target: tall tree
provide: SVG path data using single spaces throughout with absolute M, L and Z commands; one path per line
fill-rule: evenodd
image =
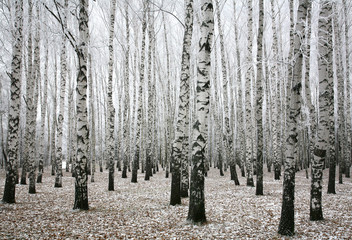
M 141 56 L 139 76 L 140 80 L 138 92 L 138 99 L 137 114 L 136 137 L 136 143 L 132 169 L 132 175 L 131 182 L 137 183 L 137 175 L 139 164 L 141 152 L 142 127 L 143 117 L 142 119 L 143 113 L 143 90 L 145 70 L 145 64 L 146 40 L 147 18 L 147 3 L 145 0 L 143 3 L 143 9 L 142 32 L 141 55 Z
M 290 48 L 289 59 L 290 57 L 288 76 L 289 81 L 288 108 L 289 115 L 287 119 L 287 130 L 286 149 L 285 153 L 286 157 L 284 164 L 284 170 L 283 193 L 281 214 L 278 233 L 290 236 L 294 234 L 294 201 L 296 161 L 298 156 L 297 154 L 298 132 L 297 126 L 299 121 L 300 111 L 300 101 L 301 79 L 300 77 L 302 64 L 301 60 L 302 56 L 301 48 L 300 35 L 296 32 L 294 20 L 294 8 L 292 0 L 290 3 Z M 306 11 L 308 2 L 305 0 L 299 0 L 298 18 L 304 18 L 306 15 Z M 297 59 L 301 59 L 297 63 Z M 300 21 L 301 24 L 305 23 Z
M 95 119 L 94 101 L 93 88 L 93 82 L 94 80 L 92 70 L 92 64 L 91 55 L 89 55 L 89 63 L 90 61 L 89 70 L 90 68 L 89 77 L 89 112 L 90 110 L 89 117 L 89 121 L 91 125 L 90 128 L 90 154 L 92 167 L 91 172 L 91 182 L 95 181 L 94 177 L 96 169 L 95 170 L 96 164 L 96 150 L 95 148 L 96 144 Z
M 192 38 L 193 24 L 193 0 L 184 0 L 185 8 L 185 23 L 184 30 L 183 47 L 181 61 L 181 73 L 180 90 L 178 112 L 176 125 L 175 138 L 172 147 L 172 171 L 170 204 L 172 205 L 181 204 L 181 174 L 180 170 L 181 164 L 188 164 L 188 143 L 189 139 L 187 133 L 188 128 L 189 102 L 189 92 L 190 70 L 190 51 Z M 184 188 L 184 197 L 186 193 Z M 188 187 L 187 189 L 187 196 L 188 194 Z
M 330 101 L 329 107 L 330 117 L 329 130 L 330 134 L 329 139 L 330 148 L 329 155 L 329 173 L 327 194 L 336 194 L 335 186 L 336 174 L 336 159 L 345 159 L 343 158 L 345 148 L 344 147 L 348 141 L 344 130 L 345 114 L 341 114 L 341 111 L 343 111 L 344 95 L 345 95 L 344 88 L 344 84 L 343 80 L 337 83 L 337 52 L 336 35 L 337 26 L 336 22 L 335 11 L 336 6 L 335 4 L 334 13 L 334 17 L 331 18 L 331 25 L 332 29 L 331 36 L 331 43 L 332 57 L 331 61 L 333 72 L 333 82 L 337 85 L 336 90 L 334 86 L 334 91 L 333 95 L 338 94 L 337 91 L 340 92 L 341 98 L 336 99 L 338 102 L 338 109 L 341 120 L 335 124 L 334 108 L 335 100 Z M 335 152 L 335 136 L 344 140 L 340 141 L 341 147 L 341 154 L 334 154 L 339 152 L 338 149 Z M 338 131 L 335 135 L 335 128 L 341 129 L 341 136 Z M 331 135 L 333 130 L 333 136 Z M 334 147 L 332 150 L 332 146 Z
M 319 102 L 318 111 L 319 115 L 317 129 L 317 137 L 314 146 L 314 150 L 312 162 L 311 196 L 310 197 L 310 219 L 314 221 L 323 219 L 322 204 L 322 182 L 324 162 L 326 161 L 327 153 L 329 145 L 329 106 L 332 99 L 333 87 L 332 55 L 331 44 L 331 37 L 332 27 L 331 23 L 332 3 L 328 1 L 322 1 L 321 11 L 319 21 L 319 37 L 326 43 L 319 45 L 320 60 L 319 63 L 319 89 L 318 104 Z
M 272 16 L 273 16 L 272 20 L 273 40 L 272 55 L 274 59 L 271 69 L 273 76 L 272 92 L 271 96 L 272 98 L 270 107 L 272 108 L 272 122 L 271 120 L 272 125 L 271 130 L 272 128 L 273 159 L 274 171 L 274 179 L 279 181 L 281 173 L 281 160 L 279 152 L 280 127 L 279 114 L 279 110 L 280 96 L 279 92 L 280 86 L 278 78 L 278 66 L 277 62 L 278 62 L 279 43 L 277 34 L 276 29 L 276 21 L 275 0 L 271 0 Z
M 229 108 L 230 101 L 228 96 L 229 82 L 229 78 L 227 72 L 226 60 L 225 53 L 225 46 L 222 26 L 221 21 L 220 7 L 219 0 L 216 0 L 217 18 L 219 35 L 220 39 L 220 48 L 221 58 L 223 91 L 224 105 L 224 118 L 225 122 L 224 124 L 225 132 L 224 136 L 225 142 L 225 150 L 226 156 L 230 165 L 231 171 L 236 185 L 239 185 L 239 181 L 237 175 L 236 169 L 236 165 L 233 147 L 233 135 L 230 126 L 230 119 L 231 111 Z
M 251 87 L 252 89 L 253 75 L 254 74 L 253 65 L 249 64 L 250 65 L 246 74 L 245 95 L 245 121 L 246 129 L 245 133 L 246 145 L 246 160 L 247 182 L 247 186 L 254 186 L 253 175 L 253 158 L 254 154 L 253 153 L 254 146 L 253 140 L 254 142 L 254 133 L 252 121 L 252 102 L 251 98 L 252 92 Z M 253 61 L 252 51 L 253 45 L 253 5 L 252 0 L 247 1 L 248 7 L 248 32 L 247 53 L 248 63 L 252 63 Z
M 201 34 L 199 42 L 199 57 L 196 94 L 196 102 L 195 117 L 193 127 L 192 150 L 191 178 L 190 189 L 190 195 L 189 208 L 187 220 L 193 223 L 202 223 L 206 222 L 205 209 L 204 183 L 205 165 L 206 157 L 205 152 L 207 143 L 209 106 L 210 102 L 210 84 L 211 50 L 213 42 L 214 26 L 213 4 L 211 0 L 201 0 L 201 7 L 202 20 L 201 25 Z
M 75 174 L 76 178 L 75 183 L 75 196 L 74 209 L 88 210 L 88 190 L 87 181 L 88 177 L 87 172 L 87 160 L 89 157 L 88 153 L 89 137 L 87 113 L 87 72 L 88 54 L 89 32 L 88 21 L 89 23 L 88 10 L 88 0 L 80 0 L 79 5 L 79 41 L 76 50 L 78 61 L 77 86 L 76 91 L 77 89 L 77 155 L 75 169 Z
M 22 0 L 16 0 L 14 4 L 15 6 L 15 16 L 13 34 L 14 38 L 12 48 L 12 52 L 11 73 L 9 76 L 11 81 L 11 85 L 10 92 L 11 96 L 8 120 L 7 153 L 6 160 L 6 177 L 4 189 L 3 202 L 8 203 L 15 203 L 15 194 L 16 172 L 15 166 L 18 160 L 19 136 L 20 110 L 20 103 L 21 75 L 22 67 L 21 69 L 22 49 L 23 39 L 22 35 L 23 21 L 23 4 Z
M 47 37 L 45 47 L 46 45 L 46 50 L 44 68 L 44 81 L 43 86 L 44 86 L 41 92 L 41 117 L 40 138 L 40 143 L 38 169 L 37 183 L 41 183 L 44 169 L 45 147 L 45 122 L 46 116 L 48 120 L 49 118 L 49 111 L 47 111 L 48 89 L 48 78 L 49 52 L 48 39 Z M 46 128 L 50 129 L 49 124 Z M 49 141 L 47 144 L 50 145 Z
M 66 36 L 64 31 L 61 37 L 61 39 L 60 67 L 61 65 L 60 74 L 61 77 L 60 82 L 60 99 L 59 104 L 60 104 L 58 117 L 57 120 L 56 156 L 56 174 L 55 183 L 54 187 L 61 188 L 62 186 L 62 166 L 63 156 L 62 152 L 63 146 L 63 132 L 64 112 L 64 108 L 66 91 L 67 69 L 67 41 Z M 63 28 L 66 30 L 67 28 L 68 3 L 68 0 L 65 0 L 64 5 L 64 13 L 62 21 Z
M 129 17 L 129 5 L 128 1 L 125 1 L 125 13 L 126 35 L 126 44 L 125 61 L 125 65 L 124 88 L 124 102 L 123 117 L 124 121 L 123 130 L 123 167 L 122 178 L 127 178 L 127 170 L 130 160 L 130 130 L 130 103 L 130 97 L 129 93 L 130 89 L 129 80 L 130 82 L 129 73 L 130 41 Z
M 148 75 L 147 73 L 148 83 L 148 112 L 147 116 L 148 118 L 146 123 L 147 127 L 147 144 L 146 149 L 145 170 L 145 180 L 149 180 L 152 175 L 152 165 L 155 154 L 153 150 L 153 144 L 152 144 L 155 125 L 155 95 L 153 90 L 155 89 L 155 80 L 152 75 L 153 67 L 153 62 L 152 60 L 154 48 L 155 48 L 154 43 L 155 36 L 154 35 L 154 13 L 150 5 L 150 1 L 148 1 L 148 36 L 149 40 L 148 51 Z
M 107 107 L 107 124 L 108 124 L 106 132 L 106 137 L 108 153 L 109 175 L 108 191 L 114 191 L 114 136 L 115 114 L 115 110 L 113 104 L 113 99 L 112 95 L 113 87 L 113 78 L 114 56 L 114 46 L 113 48 L 114 34 L 115 19 L 116 9 L 116 0 L 111 0 L 110 7 L 110 15 L 109 38 L 109 54 L 108 77 L 107 101 L 108 106 Z
M 36 29 L 34 39 L 34 56 L 33 63 L 34 65 L 32 79 L 33 77 L 32 84 L 33 84 L 31 105 L 30 116 L 30 121 L 28 126 L 30 129 L 30 137 L 31 139 L 29 147 L 29 157 L 28 161 L 29 173 L 29 193 L 36 193 L 35 185 L 36 169 L 36 140 L 35 142 L 36 136 L 36 126 L 37 112 L 39 84 L 41 83 L 40 60 L 40 34 L 39 11 L 39 5 L 37 2 L 36 10 L 37 14 Z
M 257 57 L 256 61 L 257 67 L 256 98 L 256 108 L 257 142 L 257 153 L 256 166 L 257 172 L 256 191 L 256 195 L 263 195 L 263 94 L 264 96 L 263 89 L 264 82 L 263 65 L 263 51 L 264 37 L 263 33 L 264 29 L 264 4 L 263 0 L 259 0 L 259 24 L 257 40 Z
M 33 44 L 32 29 L 33 13 L 33 9 L 34 3 L 30 0 L 28 0 L 28 30 L 29 28 L 27 43 L 27 66 L 26 79 L 27 77 L 26 86 L 26 96 L 25 100 L 26 106 L 26 111 L 25 116 L 26 120 L 25 137 L 25 148 L 23 161 L 22 163 L 21 184 L 26 184 L 26 180 L 28 171 L 30 155 L 31 148 L 33 143 L 31 133 L 32 127 L 31 125 L 33 109 L 34 86 L 33 69 L 34 71 L 33 62 Z

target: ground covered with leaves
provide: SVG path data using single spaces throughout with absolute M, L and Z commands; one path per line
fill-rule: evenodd
M 280 217 L 282 193 L 282 180 L 278 181 L 273 180 L 272 173 L 265 173 L 264 182 L 264 196 L 255 196 L 255 188 L 245 186 L 245 178 L 240 178 L 241 186 L 235 186 L 234 182 L 230 181 L 229 172 L 225 172 L 225 176 L 220 177 L 217 169 L 211 169 L 205 182 L 206 211 L 207 223 L 200 226 L 192 225 L 186 221 L 188 210 L 188 199 L 182 199 L 182 205 L 176 206 L 169 206 L 170 190 L 170 178 L 166 179 L 164 171 L 154 175 L 150 181 L 144 181 L 143 173 L 138 176 L 138 183 L 131 183 L 130 178 L 122 179 L 121 172 L 115 172 L 115 191 L 108 191 L 108 172 L 95 173 L 95 183 L 89 183 L 89 211 L 72 210 L 74 201 L 74 180 L 69 173 L 64 173 L 62 188 L 54 188 L 54 179 L 47 168 L 42 183 L 36 185 L 37 194 L 28 194 L 28 185 L 16 185 L 16 204 L 8 204 L 0 203 L 0 239 L 171 239 L 277 239 L 282 237 L 277 233 Z M 325 220 L 316 222 L 310 222 L 309 214 L 310 179 L 305 179 L 305 171 L 296 173 L 295 214 L 295 224 L 296 234 L 291 238 L 298 239 L 352 239 L 352 179 L 344 179 L 344 184 L 336 184 L 336 195 L 326 194 L 328 170 L 324 171 L 323 210 Z M 0 170 L 0 193 L 1 199 L 4 190 L 5 174 L 4 170 Z

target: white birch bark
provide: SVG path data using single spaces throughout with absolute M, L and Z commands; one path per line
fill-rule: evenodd
M 175 138 L 172 147 L 172 171 L 171 194 L 170 204 L 172 205 L 181 204 L 181 197 L 188 197 L 188 145 L 189 137 L 187 132 L 189 121 L 189 93 L 190 71 L 190 52 L 193 28 L 193 0 L 185 0 L 184 4 L 185 8 L 185 23 L 181 68 L 181 73 L 180 90 L 178 111 L 175 134 Z M 180 166 L 183 171 L 180 173 Z M 179 188 L 181 183 L 181 189 Z
M 37 14 L 36 29 L 34 39 L 34 58 L 33 65 L 34 65 L 33 69 L 32 84 L 33 84 L 32 89 L 32 99 L 30 115 L 29 129 L 30 133 L 29 158 L 28 164 L 29 168 L 29 193 L 36 193 L 35 183 L 37 158 L 36 152 L 36 128 L 37 110 L 39 90 L 39 84 L 41 83 L 40 60 L 40 36 L 39 9 L 38 4 L 36 8 Z
M 131 182 L 137 182 L 137 173 L 140 159 L 142 159 L 141 155 L 142 153 L 142 146 L 141 146 L 143 118 L 143 88 L 144 84 L 145 64 L 145 55 L 146 49 L 145 45 L 147 22 L 147 11 L 148 7 L 146 2 L 143 2 L 143 9 L 142 32 L 141 54 L 140 69 L 140 70 L 138 96 L 137 118 L 136 133 L 136 141 L 135 152 L 133 161 L 132 174 Z
M 319 21 L 319 36 L 322 41 L 324 41 L 324 45 L 319 45 L 319 51 L 320 55 L 319 64 L 319 79 L 318 114 L 317 137 L 314 146 L 314 150 L 312 164 L 311 196 L 310 203 L 310 219 L 313 221 L 323 219 L 322 204 L 322 188 L 323 166 L 326 159 L 329 143 L 329 107 L 332 96 L 333 78 L 332 73 L 332 57 L 331 44 L 330 33 L 332 29 L 331 22 L 331 3 L 327 1 L 321 1 L 321 11 Z
M 48 39 L 47 37 L 45 47 L 46 45 L 46 50 L 44 68 L 43 90 L 41 92 L 41 125 L 40 130 L 41 128 L 40 137 L 40 149 L 38 167 L 37 183 L 41 183 L 42 181 L 42 177 L 44 168 L 45 152 L 45 120 L 47 118 L 49 118 L 49 111 L 47 110 L 48 96 L 48 86 L 49 56 L 49 52 Z M 46 128 L 50 129 L 49 124 Z M 47 142 L 48 146 L 51 143 Z
M 8 203 L 15 203 L 15 193 L 16 171 L 15 166 L 18 160 L 19 136 L 20 105 L 21 73 L 22 46 L 23 42 L 22 34 L 23 20 L 23 4 L 21 0 L 20 1 L 16 0 L 14 4 L 15 6 L 15 14 L 14 27 L 13 31 L 14 37 L 12 48 L 11 72 L 9 75 L 11 82 L 11 86 L 10 91 L 11 97 L 8 120 L 8 131 L 7 142 L 8 146 L 6 160 L 7 160 L 6 169 L 6 177 L 4 189 L 3 202 Z
M 129 4 L 127 0 L 125 3 L 125 7 L 126 41 L 125 64 L 124 88 L 124 107 L 123 112 L 124 118 L 123 116 L 124 121 L 123 130 L 123 157 L 122 155 L 123 161 L 123 167 L 122 178 L 127 178 L 127 170 L 130 160 L 130 154 L 129 156 L 130 149 L 129 145 L 130 141 L 130 122 L 131 124 L 130 117 L 130 97 L 129 93 L 130 89 L 130 80 L 129 75 L 130 77 L 129 71 L 130 65 L 129 61 L 130 49 L 130 40 L 129 17 Z
M 264 95 L 263 91 L 264 79 L 263 63 L 264 57 L 263 58 L 264 38 L 264 4 L 263 0 L 259 0 L 259 24 L 257 40 L 257 57 L 256 61 L 257 69 L 256 94 L 256 109 L 255 116 L 256 120 L 257 142 L 257 147 L 256 166 L 257 172 L 256 191 L 256 195 L 263 195 L 263 146 L 264 148 L 263 141 L 263 103 Z
M 201 33 L 199 44 L 199 56 L 197 82 L 196 93 L 196 104 L 195 117 L 193 126 L 192 147 L 191 181 L 190 186 L 190 196 L 188 216 L 187 220 L 193 223 L 202 223 L 206 222 L 205 209 L 204 182 L 204 177 L 206 157 L 206 148 L 208 136 L 208 119 L 210 102 L 210 90 L 211 48 L 213 43 L 214 25 L 213 5 L 211 0 L 203 0 L 201 3 L 201 12 L 202 16 Z
M 114 56 L 114 49 L 113 45 L 114 37 L 114 27 L 115 23 L 116 5 L 116 0 L 111 0 L 110 7 L 110 15 L 109 38 L 109 59 L 108 72 L 107 107 L 107 122 L 106 135 L 107 153 L 109 168 L 109 178 L 108 191 L 114 191 L 114 136 L 115 114 L 115 110 L 113 104 L 113 95 L 112 97 L 113 89 L 113 78 Z
M 154 13 L 152 9 L 148 3 L 148 36 L 149 40 L 148 51 L 148 76 L 147 74 L 148 82 L 148 102 L 147 107 L 148 105 L 147 112 L 148 110 L 147 118 L 148 116 L 147 123 L 147 145 L 146 149 L 145 170 L 145 180 L 149 180 L 152 175 L 152 166 L 153 158 L 155 157 L 152 144 L 153 139 L 154 127 L 155 129 L 154 123 L 155 115 L 154 117 L 155 111 L 155 104 L 154 106 L 155 95 L 153 91 L 155 83 L 155 79 L 153 78 L 152 73 L 154 71 L 153 67 L 152 55 L 154 47 L 154 39 L 155 37 L 153 33 L 154 25 Z
M 54 187 L 61 188 L 62 186 L 62 166 L 63 156 L 62 152 L 63 142 L 63 133 L 64 111 L 65 98 L 66 92 L 67 70 L 67 41 L 64 31 L 61 37 L 62 38 L 61 42 L 60 65 L 61 66 L 60 73 L 61 78 L 60 81 L 60 99 L 59 104 L 60 104 L 58 117 L 57 122 L 56 155 L 56 174 L 55 183 Z M 68 4 L 68 0 L 65 0 L 64 5 L 65 12 L 63 16 L 63 28 L 67 30 L 67 24 Z
M 77 93 L 77 155 L 75 169 L 75 196 L 74 209 L 88 210 L 89 208 L 88 202 L 87 169 L 87 161 L 89 157 L 88 153 L 89 139 L 89 131 L 87 105 L 87 76 L 88 54 L 89 32 L 88 21 L 89 23 L 88 10 L 88 0 L 80 0 L 79 5 L 79 42 L 76 51 L 78 59 L 77 88 L 76 87 Z
M 254 127 L 252 124 L 253 120 L 252 119 L 252 98 L 251 100 L 252 93 L 252 88 L 253 76 L 254 72 L 252 63 L 253 61 L 252 56 L 253 32 L 252 27 L 253 29 L 253 5 L 252 0 L 247 1 L 248 7 L 248 21 L 247 25 L 248 29 L 247 56 L 249 67 L 246 73 L 245 96 L 245 126 L 246 132 L 245 130 L 246 148 L 246 160 L 247 182 L 247 186 L 254 186 L 253 175 L 253 155 Z
M 28 0 L 28 30 L 29 28 L 27 43 L 27 65 L 26 78 L 27 76 L 26 83 L 26 95 L 25 100 L 26 108 L 25 117 L 26 121 L 25 136 L 25 148 L 23 161 L 22 166 L 21 180 L 21 184 L 25 185 L 29 166 L 30 148 L 32 143 L 31 134 L 31 118 L 33 99 L 34 86 L 33 71 L 34 71 L 33 66 L 33 41 L 32 32 L 33 10 L 34 5 L 31 0 Z

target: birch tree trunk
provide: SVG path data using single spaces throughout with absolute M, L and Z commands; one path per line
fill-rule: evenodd
M 113 84 L 113 78 L 114 56 L 114 49 L 113 45 L 114 37 L 114 27 L 115 23 L 116 5 L 116 0 L 111 0 L 110 7 L 110 16 L 109 39 L 109 56 L 108 75 L 108 79 L 107 102 L 107 122 L 108 124 L 106 130 L 106 134 L 107 152 L 109 168 L 109 176 L 108 191 L 114 191 L 114 136 L 115 114 L 115 110 L 113 104 L 112 90 Z
M 16 171 L 15 166 L 18 160 L 19 136 L 20 110 L 20 105 L 21 73 L 22 46 L 23 42 L 22 32 L 23 22 L 23 2 L 16 0 L 14 4 L 15 6 L 15 16 L 13 33 L 14 37 L 12 48 L 11 75 L 10 73 L 9 75 L 11 82 L 11 86 L 10 91 L 11 97 L 9 110 L 8 123 L 8 128 L 7 145 L 8 143 L 7 156 L 5 157 L 6 165 L 6 178 L 5 182 L 3 199 L 2 199 L 4 203 L 15 203 L 15 195 Z
M 329 170 L 328 187 L 327 194 L 336 194 L 335 186 L 336 172 L 336 159 L 344 159 L 337 157 L 340 155 L 335 153 L 335 137 L 342 137 L 341 146 L 341 151 L 343 156 L 344 149 L 344 145 L 348 142 L 347 138 L 344 134 L 343 128 L 344 126 L 343 121 L 344 123 L 344 114 L 340 114 L 341 122 L 336 122 L 335 126 L 334 105 L 334 100 L 330 104 L 330 129 L 329 144 L 332 144 L 334 148 L 333 151 L 330 147 L 329 158 Z M 336 27 L 336 18 L 332 16 L 331 21 L 331 30 L 332 30 L 331 34 L 331 38 L 332 47 L 331 45 L 332 55 L 331 64 L 333 65 L 332 70 L 333 68 L 333 83 L 337 85 L 336 90 L 340 92 L 341 97 L 336 99 L 339 105 L 337 110 L 339 111 L 343 110 L 344 90 L 344 86 L 343 81 L 337 82 L 337 56 L 336 33 L 335 35 Z M 335 135 L 335 128 L 342 129 L 342 133 L 340 136 L 337 131 Z M 335 92 L 335 87 L 334 86 L 334 95 L 339 93 Z M 331 132 L 333 129 L 333 136 L 331 136 Z M 337 153 L 340 151 L 337 148 Z M 331 114 L 331 109 L 332 111 L 332 117 Z
M 51 142 L 51 152 L 50 154 L 52 170 L 51 171 L 51 175 L 54 176 L 56 171 L 56 143 L 57 117 L 57 90 L 56 92 L 57 86 L 57 81 L 58 83 L 57 74 L 58 66 L 57 61 L 57 57 L 55 56 L 54 64 L 55 68 L 54 73 L 54 85 L 51 92 L 53 101 L 52 119 L 52 123 L 51 138 L 50 136 Z
M 270 105 L 272 109 L 272 137 L 273 151 L 274 179 L 279 181 L 281 173 L 281 160 L 279 148 L 280 132 L 279 109 L 280 99 L 280 95 L 279 91 L 280 89 L 278 69 L 278 65 L 277 63 L 279 59 L 278 58 L 279 46 L 278 48 L 279 43 L 278 39 L 275 24 L 276 26 L 276 11 L 274 10 L 275 4 L 275 0 L 271 0 L 272 13 L 273 19 L 272 18 L 273 41 L 272 53 L 273 57 L 273 63 L 271 69 L 272 74 L 273 72 L 273 83 L 270 85 L 273 87 L 272 92 L 272 104 Z
M 62 33 L 61 52 L 60 57 L 60 61 L 61 69 L 60 74 L 61 78 L 60 83 L 60 101 L 59 114 L 57 120 L 57 137 L 56 148 L 57 146 L 56 153 L 56 174 L 55 183 L 54 187 L 62 188 L 62 166 L 63 156 L 62 152 L 63 142 L 63 133 L 64 111 L 65 97 L 66 93 L 67 67 L 67 54 L 66 45 L 67 41 L 66 38 L 65 33 Z M 67 24 L 68 4 L 68 0 L 65 0 L 64 6 L 65 12 L 63 18 L 63 28 L 67 30 Z
M 290 20 L 291 24 L 290 31 L 290 49 L 289 58 L 290 58 L 288 75 L 289 85 L 288 100 L 289 104 L 288 109 L 289 115 L 287 119 L 287 128 L 286 151 L 285 153 L 286 157 L 284 164 L 284 170 L 283 193 L 281 214 L 278 233 L 283 235 L 292 236 L 294 233 L 294 202 L 295 180 L 295 171 L 297 156 L 298 131 L 297 126 L 299 121 L 300 111 L 300 99 L 301 79 L 299 75 L 301 72 L 301 61 L 296 61 L 302 58 L 301 45 L 299 34 L 296 32 L 294 20 L 294 7 L 292 1 L 290 3 Z M 307 8 L 307 0 L 299 0 L 299 10 L 298 18 L 307 16 L 304 12 Z
M 138 94 L 137 118 L 136 135 L 136 141 L 135 152 L 133 161 L 131 182 L 137 183 L 137 176 L 140 158 L 141 152 L 141 143 L 142 131 L 143 113 L 142 115 L 143 107 L 143 87 L 144 83 L 145 65 L 145 54 L 146 50 L 145 45 L 146 38 L 147 18 L 147 11 L 148 7 L 146 2 L 143 2 L 143 9 L 142 32 L 141 54 L 140 69 L 140 80 Z
M 146 149 L 145 170 L 145 180 L 149 180 L 152 175 L 152 163 L 155 156 L 153 151 L 152 140 L 153 142 L 154 123 L 155 115 L 154 117 L 155 111 L 155 105 L 154 103 L 155 95 L 153 91 L 155 83 L 155 79 L 152 77 L 152 73 L 153 69 L 152 59 L 154 44 L 154 39 L 155 37 L 153 32 L 154 24 L 154 13 L 151 8 L 148 1 L 148 36 L 149 40 L 148 51 L 148 76 L 147 74 L 148 80 L 148 107 L 147 131 L 147 145 Z
M 29 168 L 30 154 L 30 148 L 32 144 L 31 128 L 31 124 L 33 97 L 34 90 L 33 67 L 33 49 L 32 32 L 33 10 L 33 4 L 31 0 L 28 0 L 28 30 L 29 28 L 27 43 L 27 71 L 26 78 L 27 76 L 26 87 L 26 95 L 25 99 L 26 109 L 25 115 L 26 121 L 25 136 L 25 148 L 23 161 L 22 166 L 21 179 L 20 183 L 23 185 L 27 184 L 26 181 Z
M 47 104 L 48 86 L 47 88 L 48 82 L 48 72 L 49 58 L 49 54 L 48 37 L 46 40 L 46 51 L 44 67 L 44 82 L 43 86 L 44 86 L 43 90 L 41 92 L 41 125 L 40 130 L 41 128 L 40 137 L 40 150 L 39 157 L 38 170 L 37 183 L 42 183 L 42 177 L 44 169 L 45 147 L 44 142 L 45 144 L 45 119 L 50 117 L 49 116 L 49 111 L 47 111 Z M 48 124 L 48 126 L 47 125 L 49 131 L 50 128 Z M 47 142 L 48 146 L 51 142 Z
M 218 21 L 218 27 L 220 39 L 221 62 L 222 70 L 223 89 L 224 93 L 223 95 L 224 101 L 224 112 L 225 118 L 224 116 L 225 124 L 224 122 L 225 132 L 225 149 L 226 153 L 227 161 L 230 165 L 233 175 L 236 186 L 240 184 L 239 183 L 236 170 L 236 166 L 233 148 L 233 134 L 230 127 L 230 118 L 231 112 L 229 108 L 230 100 L 229 102 L 228 91 L 229 80 L 228 78 L 226 62 L 225 53 L 225 46 L 223 32 L 221 22 L 220 7 L 219 0 L 216 0 L 217 17 Z
M 247 182 L 247 186 L 254 186 L 253 175 L 253 146 L 254 136 L 253 132 L 254 132 L 252 124 L 252 115 L 251 90 L 254 70 L 252 64 L 253 33 L 252 29 L 253 25 L 253 9 L 252 0 L 249 0 L 248 3 L 248 47 L 248 51 L 247 56 L 249 64 L 249 68 L 247 72 L 245 88 L 245 118 L 246 132 L 245 130 L 246 148 L 246 160 Z
M 91 55 L 89 55 L 90 59 L 90 72 L 89 77 L 90 75 L 89 88 L 89 106 L 90 112 L 89 116 L 91 125 L 90 132 L 90 147 L 91 167 L 92 165 L 91 172 L 91 182 L 93 182 L 96 180 L 94 179 L 96 168 L 95 170 L 96 164 L 96 152 L 95 148 L 96 142 L 95 121 L 94 98 L 95 100 L 93 93 L 93 79 L 92 66 Z
M 88 190 L 87 181 L 88 177 L 87 172 L 87 159 L 89 158 L 88 151 L 89 139 L 87 103 L 87 72 L 88 54 L 89 32 L 88 21 L 89 23 L 88 10 L 88 0 L 80 0 L 79 5 L 79 42 L 76 51 L 78 59 L 77 88 L 76 87 L 77 93 L 77 155 L 75 169 L 76 180 L 75 183 L 75 196 L 74 209 L 89 210 L 88 201 Z
M 310 220 L 314 221 L 323 219 L 322 204 L 322 182 L 324 162 L 326 161 L 327 153 L 329 145 L 329 106 L 332 99 L 333 85 L 332 56 L 331 41 L 330 33 L 332 32 L 331 18 L 332 8 L 331 3 L 327 1 L 323 1 L 319 21 L 319 28 L 320 32 L 319 35 L 325 43 L 324 45 L 319 45 L 320 60 L 319 63 L 319 100 L 318 117 L 319 115 L 317 130 L 317 138 L 314 147 L 314 153 L 312 163 L 312 171 L 310 205 Z
M 235 28 L 236 54 L 236 58 L 238 66 L 237 70 L 237 74 L 239 81 L 240 96 L 238 98 L 238 106 L 237 110 L 238 116 L 238 132 L 240 149 L 239 154 L 241 169 L 241 177 L 245 177 L 246 152 L 246 141 L 245 136 L 246 136 L 245 132 L 246 128 L 245 123 L 246 121 L 245 116 L 246 118 L 245 109 L 245 91 L 243 87 L 242 88 L 242 83 L 244 83 L 245 74 L 243 74 L 242 69 L 242 65 L 239 40 L 240 36 L 238 32 L 239 25 L 236 20 L 235 24 Z M 237 4 L 235 0 L 234 3 L 235 19 L 236 19 L 240 18 L 236 15 L 236 8 Z
M 183 181 L 181 184 L 181 178 L 180 165 L 188 165 L 188 145 L 189 135 L 187 137 L 189 109 L 189 92 L 190 70 L 190 51 L 192 38 L 193 24 L 193 0 L 184 0 L 185 10 L 185 23 L 182 54 L 180 90 L 178 112 L 176 125 L 175 138 L 172 147 L 172 168 L 171 193 L 170 204 L 172 205 L 181 204 L 181 189 L 183 185 L 187 185 L 188 179 L 183 179 L 187 176 L 182 177 Z M 182 196 L 184 197 L 188 196 L 188 188 L 184 186 Z
M 257 57 L 256 61 L 257 67 L 256 100 L 256 108 L 257 142 L 257 151 L 256 168 L 257 172 L 256 191 L 256 195 L 263 195 L 263 94 L 264 96 L 263 89 L 264 82 L 263 63 L 263 52 L 264 38 L 263 34 L 264 28 L 264 5 L 263 0 L 259 0 L 259 26 L 257 40 Z
M 129 74 L 129 64 L 130 46 L 130 42 L 129 15 L 129 6 L 128 1 L 125 1 L 125 11 L 126 33 L 126 43 L 125 62 L 125 66 L 124 89 L 124 108 L 123 112 L 124 116 L 123 135 L 123 167 L 122 178 L 127 178 L 127 170 L 130 160 L 130 143 L 130 122 L 131 124 L 130 117 L 130 100 L 129 91 L 130 87 L 129 82 L 130 81 Z
M 211 0 L 201 0 L 201 7 L 202 20 L 201 29 L 201 34 L 199 42 L 199 57 L 197 81 L 196 96 L 196 102 L 195 117 L 193 126 L 192 153 L 191 176 L 189 210 L 187 220 L 193 223 L 202 223 L 206 222 L 205 209 L 204 182 L 206 150 L 208 130 L 208 125 L 210 86 L 211 53 L 211 49 L 213 42 L 214 26 L 213 5 Z
M 33 83 L 32 90 L 32 98 L 30 114 L 29 131 L 30 133 L 29 158 L 28 164 L 29 168 L 29 193 L 36 193 L 35 185 L 36 175 L 36 134 L 37 105 L 38 105 L 39 86 L 41 82 L 40 61 L 40 34 L 39 11 L 39 7 L 37 2 L 37 15 L 36 28 L 34 40 L 34 62 L 33 60 L 34 66 L 34 73 L 32 77 L 32 85 Z

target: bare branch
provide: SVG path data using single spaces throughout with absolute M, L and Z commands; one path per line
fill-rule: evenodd
M 66 37 L 69 41 L 71 45 L 75 50 L 76 48 L 75 44 L 76 41 L 74 37 L 69 30 L 66 29 L 62 21 L 61 16 L 59 12 L 58 6 L 56 1 L 54 1 L 58 14 L 58 16 L 52 11 L 49 9 L 45 3 L 43 3 L 44 6 L 54 18 L 58 21 L 61 26 L 63 32 Z
M 174 14 L 173 13 L 161 8 L 161 7 L 154 3 L 155 2 L 150 1 L 149 2 L 155 6 L 161 11 L 167 13 L 171 15 L 185 28 L 185 26 L 183 22 Z

